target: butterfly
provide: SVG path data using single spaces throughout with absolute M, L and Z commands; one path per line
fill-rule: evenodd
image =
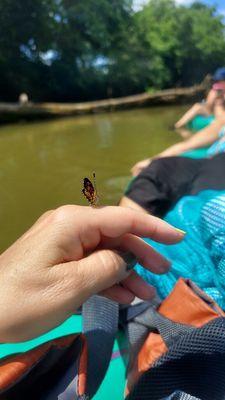
M 97 192 L 95 178 L 95 173 L 93 173 L 93 183 L 94 181 L 93 185 L 92 183 L 86 176 L 83 180 L 83 187 L 82 192 L 88 201 L 90 205 L 94 207 L 97 206 L 98 201 L 98 197 Z

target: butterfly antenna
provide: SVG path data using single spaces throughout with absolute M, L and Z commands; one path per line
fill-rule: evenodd
M 93 179 L 94 187 L 96 194 L 96 203 L 97 201 L 96 205 L 97 204 L 99 200 L 97 188 L 96 181 L 96 175 L 94 171 L 93 174 Z
M 96 191 L 97 194 L 97 190 L 96 179 L 96 175 L 94 171 L 93 173 L 93 179 L 94 187 Z

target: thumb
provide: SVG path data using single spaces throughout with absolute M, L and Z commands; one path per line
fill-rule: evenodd
M 78 286 L 76 285 L 80 290 L 85 299 L 92 295 L 100 292 L 110 287 L 124 279 L 129 275 L 129 271 L 134 267 L 137 262 L 136 256 L 130 252 L 118 252 L 110 250 L 99 250 L 80 260 L 67 263 L 67 267 L 71 276 L 72 269 Z

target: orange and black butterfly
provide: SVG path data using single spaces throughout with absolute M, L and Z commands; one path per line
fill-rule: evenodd
M 85 177 L 83 180 L 83 187 L 82 192 L 88 201 L 91 206 L 97 206 L 98 201 L 98 197 L 97 192 L 95 180 L 95 173 L 93 173 L 93 185 L 92 183 L 89 179 Z

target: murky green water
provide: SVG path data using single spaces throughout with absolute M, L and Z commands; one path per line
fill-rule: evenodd
M 184 109 L 183 107 L 163 107 L 157 108 L 142 109 L 97 115 L 35 123 L 20 123 L 16 125 L 9 125 L 0 128 L 0 217 L 1 227 L 0 250 L 4 249 L 31 225 L 40 214 L 47 210 L 66 203 L 87 204 L 81 193 L 82 179 L 86 176 L 91 176 L 92 170 L 96 172 L 98 189 L 101 204 L 116 204 L 122 194 L 123 190 L 129 179 L 129 170 L 134 163 L 139 160 L 155 154 L 178 140 L 177 134 L 170 128 Z

